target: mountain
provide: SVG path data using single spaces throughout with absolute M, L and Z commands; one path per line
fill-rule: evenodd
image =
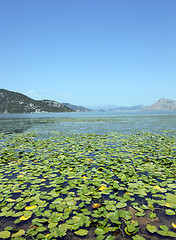
M 113 109 L 113 111 L 120 111 L 133 110 L 139 110 L 145 106 L 142 105 L 135 105 L 137 106 L 132 106 L 128 107 L 124 106 L 120 106 Z
M 61 103 L 64 105 L 77 112 L 88 112 L 93 111 L 89 109 L 82 106 L 73 105 L 68 103 Z
M 95 111 L 120 111 L 135 110 L 141 110 L 139 109 L 144 108 L 144 106 L 142 105 L 133 106 L 129 107 L 123 106 L 107 105 L 96 105 L 92 106 L 86 106 L 89 107 Z
M 151 105 L 142 109 L 143 110 L 176 110 L 176 101 L 171 99 L 162 98 L 158 100 L 158 101 Z
M 58 102 L 51 100 L 35 100 L 27 96 L 17 92 L 9 91 L 4 89 L 0 89 L 0 113 L 27 113 L 38 112 L 36 113 L 43 112 L 73 112 L 74 110 Z

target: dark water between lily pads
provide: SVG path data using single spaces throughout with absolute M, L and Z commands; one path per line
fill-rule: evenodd
M 88 133 L 105 134 L 110 132 L 129 133 L 136 131 L 150 131 L 155 132 L 161 130 L 176 130 L 176 111 L 119 111 L 117 112 L 89 112 L 59 113 L 47 113 L 11 114 L 0 114 L 0 132 L 18 133 L 28 131 L 37 131 L 43 134 L 49 134 L 53 131 L 56 131 L 64 133 L 72 132 L 79 133 Z

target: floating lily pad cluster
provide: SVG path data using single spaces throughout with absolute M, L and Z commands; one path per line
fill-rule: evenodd
M 1 135 L 0 147 L 1 151 L 0 156 L 0 239 L 95 239 L 99 240 L 128 239 L 140 240 L 147 239 L 176 239 L 176 184 L 175 180 L 176 174 L 176 145 L 175 132 L 168 131 L 160 133 L 140 132 L 128 135 L 113 133 L 105 135 L 91 134 L 68 134 L 62 135 L 56 133 L 46 139 L 41 138 L 37 133 L 16 134 L 11 136 Z

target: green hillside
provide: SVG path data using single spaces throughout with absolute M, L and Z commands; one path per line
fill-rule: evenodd
M 21 113 L 50 112 L 73 112 L 73 110 L 65 105 L 55 101 L 51 100 L 35 100 L 23 94 L 17 92 L 9 91 L 4 89 L 0 89 L 0 113 Z

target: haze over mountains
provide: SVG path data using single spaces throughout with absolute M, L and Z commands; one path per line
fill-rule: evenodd
M 124 106 L 108 105 L 90 105 L 90 106 L 88 105 L 87 107 L 95 111 L 116 111 L 131 110 L 139 110 L 145 107 L 143 106 L 145 105 L 130 106 L 132 107 Z
M 56 101 L 52 100 L 35 100 L 23 94 L 17 92 L 9 91 L 4 89 L 0 89 L 0 113 L 27 113 L 56 112 L 78 112 L 97 111 L 111 111 L 132 110 L 176 110 L 176 101 L 170 99 L 162 98 L 155 103 L 147 107 L 144 107 L 143 105 L 131 106 L 133 107 L 117 106 L 113 105 L 101 106 L 92 107 L 93 110 L 90 109 L 82 106 L 78 106 L 68 103 L 60 103 Z

